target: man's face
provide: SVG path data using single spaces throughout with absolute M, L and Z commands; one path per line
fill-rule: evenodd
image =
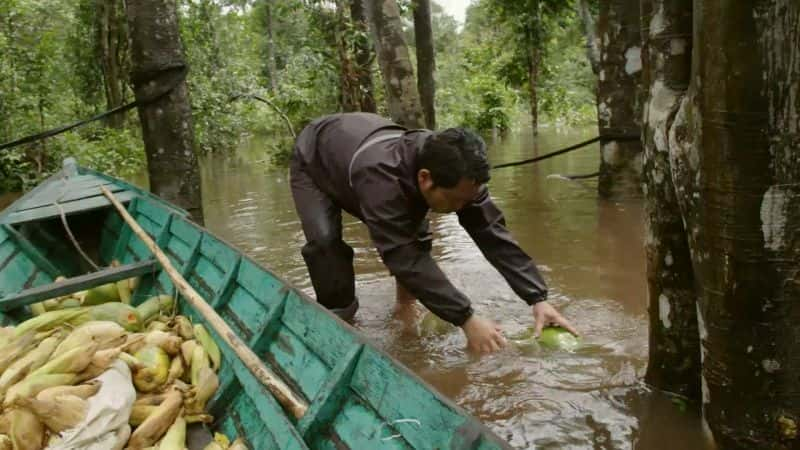
M 463 178 L 453 188 L 446 188 L 435 185 L 430 173 L 427 169 L 421 169 L 418 173 L 418 184 L 421 192 L 426 202 L 431 210 L 438 213 L 448 213 L 458 211 L 471 202 L 478 196 L 481 185 L 473 180 Z

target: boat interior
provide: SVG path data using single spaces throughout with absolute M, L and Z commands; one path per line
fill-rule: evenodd
M 131 303 L 135 305 L 158 293 L 176 295 L 171 279 L 100 191 L 100 186 L 107 186 L 126 205 L 128 211 L 167 255 L 177 270 L 260 358 L 310 406 L 303 418 L 297 419 L 288 414 L 217 335 L 212 332 L 224 355 L 219 388 L 210 405 L 214 428 L 231 436 L 243 436 L 253 449 L 352 448 L 506 448 L 489 430 L 426 385 L 423 381 L 362 338 L 360 334 L 269 271 L 188 219 L 183 211 L 128 184 L 96 172 L 66 168 L 0 213 L 0 324 L 16 323 L 30 316 L 29 304 L 135 276 L 141 277 Z M 179 311 L 194 321 L 206 321 L 178 296 Z M 61 275 L 67 280 L 53 281 Z

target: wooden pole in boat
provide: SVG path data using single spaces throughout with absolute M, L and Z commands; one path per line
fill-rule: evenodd
M 282 406 L 291 412 L 298 420 L 304 415 L 308 407 L 288 386 L 266 367 L 258 357 L 224 321 L 217 313 L 196 291 L 174 267 L 166 255 L 142 228 L 110 191 L 101 185 L 101 191 L 109 199 L 132 230 L 145 244 L 155 256 L 165 271 L 189 304 L 195 308 L 208 322 L 215 331 L 233 350 L 255 377 L 269 390 Z

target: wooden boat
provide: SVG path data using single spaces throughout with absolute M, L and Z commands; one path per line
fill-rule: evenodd
M 108 187 L 159 245 L 181 273 L 262 360 L 310 406 L 300 420 L 287 413 L 225 344 L 219 389 L 209 407 L 216 420 L 211 428 L 232 437 L 244 437 L 252 449 L 491 449 L 510 448 L 498 436 L 372 344 L 365 337 L 268 270 L 188 219 L 186 212 L 121 180 L 78 166 L 68 158 L 62 170 L 13 203 L 0 214 L 0 324 L 16 323 L 29 317 L 29 304 L 134 276 L 142 276 L 133 303 L 159 293 L 173 293 L 174 285 L 140 240 L 101 193 L 100 186 Z M 101 269 L 93 269 L 67 236 L 65 221 L 80 247 Z M 205 321 L 181 299 L 181 312 L 196 321 Z M 69 280 L 53 283 L 58 275 L 66 276 Z M 121 266 L 110 267 L 111 260 L 120 260 Z

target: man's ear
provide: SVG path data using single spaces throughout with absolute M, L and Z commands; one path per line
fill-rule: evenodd
M 427 190 L 433 187 L 433 182 L 431 172 L 427 169 L 420 169 L 417 174 L 419 187 L 423 190 Z

